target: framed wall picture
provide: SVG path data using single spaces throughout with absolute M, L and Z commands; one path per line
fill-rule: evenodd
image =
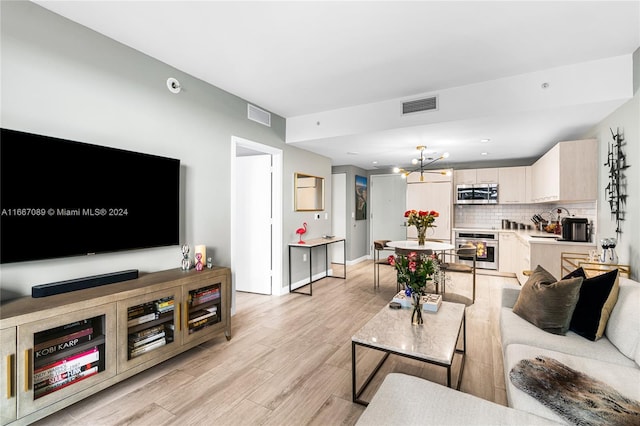
M 366 220 L 367 210 L 367 179 L 368 178 L 356 175 L 355 178 L 355 202 L 356 200 L 355 219 L 358 220 Z

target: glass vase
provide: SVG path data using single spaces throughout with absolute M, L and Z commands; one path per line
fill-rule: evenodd
M 425 241 L 426 227 L 417 227 L 418 237 L 418 244 L 419 246 L 423 246 L 425 245 Z
M 422 303 L 421 295 L 417 292 L 412 292 L 413 304 L 414 307 L 411 319 L 413 325 L 423 325 L 422 308 Z

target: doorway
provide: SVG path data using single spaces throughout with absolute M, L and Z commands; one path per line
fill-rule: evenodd
M 235 291 L 280 295 L 282 287 L 282 150 L 233 136 L 232 138 L 231 181 L 231 260 L 232 280 L 234 288 L 233 306 L 235 306 Z
M 394 174 L 390 175 L 370 175 L 371 188 L 370 201 L 371 206 L 370 229 L 371 253 L 373 249 L 373 241 L 382 239 L 391 240 L 406 240 L 406 228 L 404 218 L 404 214 L 406 210 L 406 181 L 400 174 Z

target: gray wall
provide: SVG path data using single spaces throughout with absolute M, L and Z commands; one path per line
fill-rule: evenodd
M 296 240 L 295 230 L 304 221 L 310 222 L 310 214 L 293 212 L 293 171 L 301 171 L 324 177 L 330 182 L 331 168 L 329 159 L 284 144 L 285 119 L 272 115 L 272 128 L 247 120 L 246 101 L 206 83 L 29 2 L 2 2 L 1 6 L 1 106 L 0 123 L 2 127 L 175 158 L 182 160 L 183 194 L 181 241 L 190 244 L 206 244 L 218 265 L 230 266 L 230 171 L 232 135 L 279 148 L 284 151 L 283 200 L 283 284 L 288 282 L 286 242 Z M 4 297 L 30 294 L 32 285 L 133 268 L 148 272 L 178 267 L 182 257 L 177 246 L 120 253 L 1 265 L 0 284 Z M 176 77 L 185 89 L 179 94 L 171 94 L 166 87 L 167 77 Z M 330 220 L 323 221 L 312 228 L 308 236 L 319 236 L 330 231 Z M 304 265 L 295 265 L 294 270 L 304 270 Z M 327 206 L 330 212 L 330 191 Z
M 370 211 L 367 211 L 367 220 L 357 220 L 352 216 L 355 212 L 356 207 L 355 192 L 355 175 L 367 177 L 368 188 L 367 193 L 367 206 L 369 206 L 370 188 L 369 171 L 353 166 L 337 166 L 332 168 L 332 173 L 346 173 L 346 221 L 347 261 L 358 261 L 370 254 L 369 243 L 369 223 Z
M 608 237 L 618 237 L 618 243 L 616 250 L 621 264 L 631 264 L 631 277 L 637 281 L 640 277 L 640 199 L 638 195 L 640 191 L 640 48 L 634 52 L 634 97 L 609 116 L 590 131 L 587 137 L 594 137 L 598 139 L 599 145 L 598 198 L 598 217 L 596 241 Z M 616 224 L 611 215 L 611 211 L 606 196 L 605 188 L 608 182 L 608 169 L 604 165 L 607 160 L 607 153 L 608 145 L 613 141 L 610 129 L 623 131 L 626 145 L 622 148 L 627 157 L 627 163 L 631 166 L 625 170 L 627 200 L 625 208 L 625 220 L 621 223 L 622 233 L 615 235 Z

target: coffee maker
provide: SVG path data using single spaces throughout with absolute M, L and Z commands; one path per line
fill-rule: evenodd
M 585 242 L 590 241 L 590 228 L 588 219 L 584 218 L 566 217 L 562 219 L 562 239 L 566 241 Z

